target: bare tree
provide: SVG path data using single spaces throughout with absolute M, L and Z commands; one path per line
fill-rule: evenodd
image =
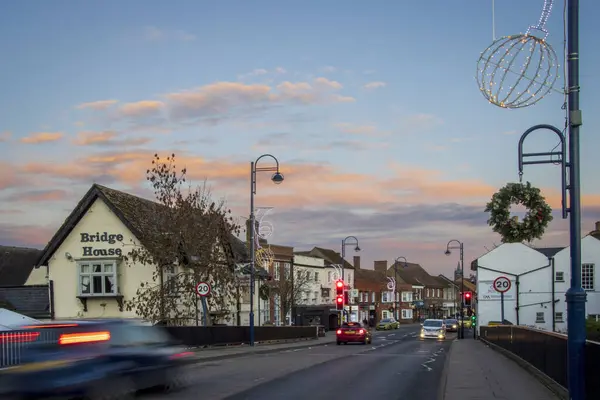
M 210 283 L 213 289 L 207 300 L 209 310 L 221 314 L 227 319 L 235 283 L 232 241 L 240 231 L 223 201 L 214 202 L 205 181 L 202 186 L 192 187 L 186 183 L 186 169 L 177 170 L 174 153 L 164 160 L 155 154 L 151 169 L 147 169 L 147 180 L 153 187 L 157 202 L 145 204 L 145 210 L 139 210 L 145 219 L 142 237 L 127 257 L 130 266 L 141 264 L 153 269 L 151 281 L 141 283 L 134 298 L 126 302 L 126 309 L 135 311 L 139 316 L 154 323 L 161 321 L 171 324 L 185 324 L 198 319 L 199 304 L 195 290 L 197 283 L 201 281 Z
M 278 295 L 281 314 L 283 318 L 290 312 L 293 305 L 298 305 L 302 303 L 303 293 L 310 290 L 313 281 L 309 279 L 308 270 L 300 267 L 293 272 L 281 265 L 279 275 L 280 279 L 274 279 L 265 283 L 259 290 L 259 294 L 264 301 L 276 295 Z

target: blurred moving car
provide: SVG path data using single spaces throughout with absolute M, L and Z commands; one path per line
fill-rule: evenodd
M 385 318 L 387 319 L 382 319 L 376 326 L 377 331 L 381 330 L 385 330 L 398 329 L 399 327 L 399 322 L 397 321 L 393 318 Z
M 420 339 L 433 339 L 444 340 L 446 337 L 446 327 L 443 320 L 439 319 L 427 319 L 423 322 L 420 334 Z
M 458 320 L 454 319 L 446 319 L 444 322 L 446 329 L 447 332 L 457 332 L 459 323 Z
M 343 323 L 341 327 L 337 329 L 336 333 L 337 345 L 352 343 L 361 343 L 365 345 L 372 343 L 372 338 L 371 333 L 369 329 L 363 327 L 360 323 L 354 322 L 346 322 L 348 323 Z
M 175 344 L 163 328 L 142 325 L 122 320 L 110 321 L 91 321 L 71 323 L 56 323 L 27 326 L 21 330 L 0 334 L 0 342 L 8 344 L 26 342 L 21 351 L 21 364 L 0 370 L 0 398 L 4 400 L 39 399 L 55 397 L 66 398 L 76 398 L 83 397 L 89 400 L 106 399 L 127 399 L 140 390 L 161 386 L 169 391 L 186 387 L 188 374 L 185 367 L 193 354 Z

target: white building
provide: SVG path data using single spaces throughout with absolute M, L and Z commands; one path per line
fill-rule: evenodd
M 136 312 L 136 299 L 142 290 L 158 290 L 161 282 L 168 291 L 172 280 L 188 272 L 183 266 L 175 264 L 164 266 L 161 278 L 156 266 L 127 261 L 126 257 L 133 248 L 143 246 L 158 229 L 154 222 L 162 206 L 152 201 L 94 184 L 77 205 L 45 248 L 36 268 L 45 272 L 34 271 L 31 278 L 45 276 L 55 284 L 51 301 L 55 319 L 104 318 L 141 318 Z M 245 257 L 245 244 L 231 235 L 223 240 L 224 260 L 232 268 Z M 209 309 L 210 319 L 216 322 L 235 323 L 236 301 L 232 295 L 224 309 Z M 194 287 L 190 287 L 167 296 L 170 304 L 179 304 L 180 299 L 185 297 L 199 303 Z M 203 320 L 203 313 L 195 311 L 186 319 L 187 323 L 192 324 Z M 213 287 L 210 296 L 221 294 L 229 296 L 227 292 L 220 291 L 218 287 Z M 165 318 L 172 318 L 165 310 Z M 179 312 L 178 305 L 173 308 Z M 133 303 L 132 307 L 126 306 Z
M 477 301 L 478 326 L 485 325 L 492 321 L 500 321 L 500 296 L 493 287 L 493 281 L 500 276 L 507 276 L 512 283 L 511 288 L 504 296 L 504 305 L 505 319 L 512 323 L 555 332 L 567 333 L 567 312 L 566 293 L 570 286 L 571 268 L 570 247 L 560 248 L 535 248 L 519 243 L 500 245 L 472 263 L 476 266 L 478 279 L 477 283 L 478 303 Z M 600 262 L 600 235 L 593 233 L 582 238 L 582 287 L 587 293 L 586 313 L 588 317 L 600 318 L 600 280 L 595 268 Z M 596 223 L 596 232 L 600 231 L 600 223 Z
M 511 287 L 504 295 L 504 319 L 515 325 L 523 325 L 551 331 L 553 327 L 552 310 L 560 296 L 553 292 L 553 271 L 555 267 L 551 258 L 562 248 L 555 248 L 537 249 L 521 243 L 505 243 L 495 248 L 486 254 L 478 258 L 472 265 L 477 270 L 477 300 L 476 304 L 477 322 L 478 327 L 493 322 L 501 322 L 501 296 L 494 288 L 493 283 L 495 279 L 502 276 L 508 278 L 511 283 Z
M 582 288 L 587 292 L 586 315 L 600 320 L 600 277 L 596 272 L 596 266 L 600 264 L 600 240 L 592 235 L 588 235 L 582 238 L 581 255 L 582 267 L 581 274 Z M 556 269 L 554 279 L 555 288 L 558 301 L 556 305 L 555 315 L 558 331 L 566 333 L 567 307 L 565 299 L 565 294 L 570 286 L 571 271 L 570 270 L 570 246 L 554 255 Z

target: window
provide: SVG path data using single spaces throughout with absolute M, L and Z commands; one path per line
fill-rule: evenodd
M 279 261 L 275 261 L 273 264 L 273 279 L 277 281 L 281 278 L 281 266 L 279 265 Z
M 545 323 L 545 319 L 544 312 L 536 312 L 536 323 Z
M 376 296 L 375 292 L 371 292 L 371 302 L 374 303 L 376 302 Z
M 412 293 L 410 292 L 402 292 L 402 302 L 412 302 Z
M 349 284 L 352 283 L 352 275 L 349 271 L 347 274 L 347 281 Z
M 560 271 L 556 271 L 558 272 L 555 272 L 555 281 L 558 282 L 564 282 L 564 272 Z
M 428 287 L 426 290 L 426 298 L 429 298 L 430 296 L 430 291 Z
M 555 319 L 554 317 L 555 322 L 564 322 L 563 315 L 563 313 L 561 312 L 555 312 Z
M 290 278 L 290 275 L 291 267 L 290 263 L 285 263 L 284 265 L 285 275 L 284 275 L 286 280 Z
M 595 265 L 590 263 L 585 263 L 587 264 L 582 264 L 581 279 L 582 286 L 583 290 L 592 291 L 595 289 L 594 281 L 595 277 L 594 275 Z
M 79 294 L 82 296 L 108 296 L 117 294 L 117 274 L 116 270 L 117 265 L 116 261 L 105 261 L 101 262 L 92 262 L 78 263 L 79 283 Z
M 327 281 L 328 283 L 332 283 L 333 279 L 333 272 L 331 271 L 330 270 L 327 274 Z
M 387 319 L 392 315 L 386 310 L 384 311 L 382 311 L 382 319 Z
M 440 289 L 435 290 L 437 291 L 437 296 L 435 296 L 439 298 L 442 296 L 440 295 L 441 293 Z
M 315 272 L 314 277 L 314 281 L 317 282 L 319 281 L 319 273 L 317 272 Z
M 250 287 L 248 286 L 245 286 L 241 287 L 241 303 L 245 304 L 249 304 L 250 302 Z
M 387 292 L 387 291 L 381 293 L 381 299 L 382 303 L 388 303 L 393 301 L 392 298 L 393 300 L 392 292 Z
M 309 281 L 311 280 L 311 273 L 310 271 L 306 271 L 306 280 Z M 299 277 L 302 278 L 300 271 L 299 272 Z
M 169 265 L 164 267 L 163 272 L 163 283 L 165 286 L 166 292 L 172 295 L 177 294 L 178 288 L 177 283 L 178 285 L 177 278 L 177 270 L 175 265 Z
M 412 312 L 413 314 L 413 310 L 409 309 L 402 309 L 401 311 L 401 315 L 402 319 L 412 319 L 413 317 Z

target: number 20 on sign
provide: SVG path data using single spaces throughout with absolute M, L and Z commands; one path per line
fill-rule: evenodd
M 199 296 L 204 297 L 209 295 L 211 291 L 211 285 L 206 282 L 199 282 L 196 287 L 196 291 Z
M 493 283 L 493 286 L 496 291 L 500 293 L 504 293 L 510 290 L 512 284 L 509 278 L 504 276 L 500 276 L 495 279 Z

